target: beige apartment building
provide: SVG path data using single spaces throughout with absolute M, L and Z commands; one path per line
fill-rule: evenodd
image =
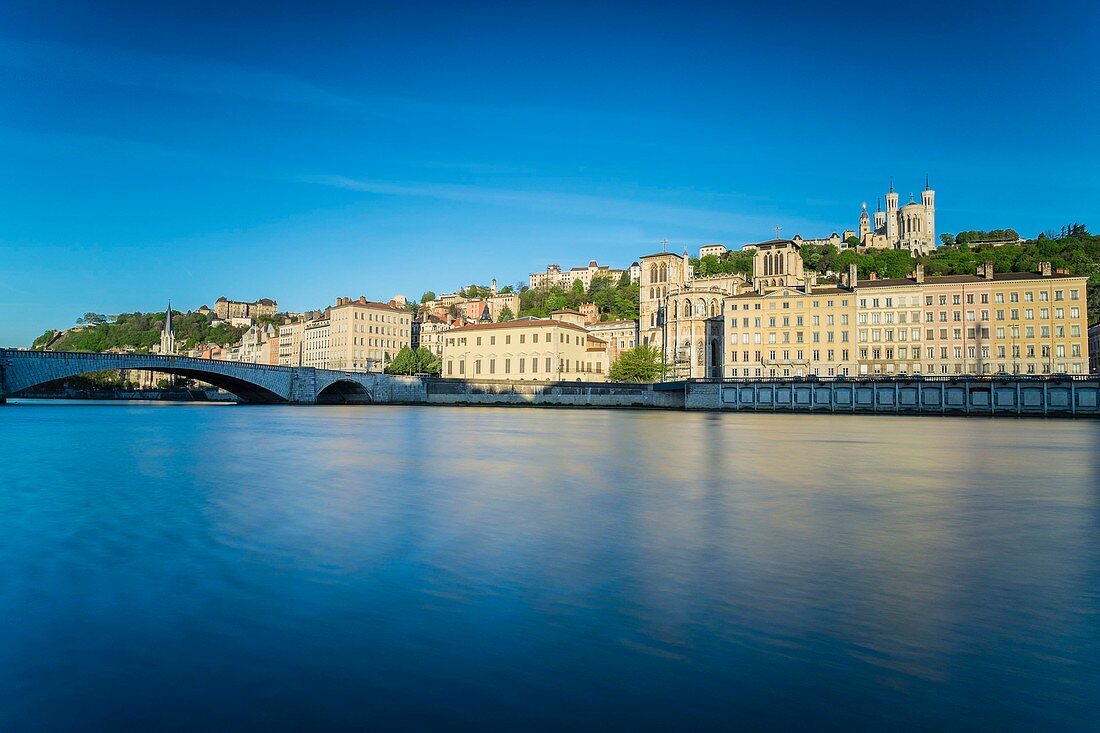
M 453 329 L 446 334 L 443 357 L 443 376 L 447 378 L 472 379 L 498 379 L 518 381 L 605 381 L 608 367 L 606 343 L 589 335 L 575 312 L 557 312 L 550 318 L 523 318 L 501 323 L 471 325 Z
M 361 295 L 356 301 L 346 297 L 338 298 L 336 304 L 329 308 L 330 332 L 329 336 L 328 365 L 329 369 L 359 371 L 382 371 L 393 359 L 401 349 L 411 347 L 412 315 L 409 311 L 384 303 L 369 301 Z
M 425 348 L 437 357 L 442 357 L 444 345 L 444 337 L 453 327 L 449 321 L 429 314 L 424 320 L 413 323 L 413 348 Z
M 621 353 L 634 348 L 637 344 L 638 322 L 631 320 L 620 320 L 592 323 L 586 326 L 589 334 L 593 337 L 607 343 L 608 361 L 612 365 Z
M 926 277 L 920 264 L 910 278 L 857 280 L 854 265 L 835 287 L 818 287 L 805 277 L 802 285 L 789 284 L 789 267 L 798 263 L 788 259 L 782 247 L 759 250 L 772 261 L 757 267 L 756 289 L 726 298 L 723 341 L 727 344 L 721 369 L 707 369 L 728 377 L 870 376 L 1028 374 L 1083 374 L 1088 372 L 1086 277 L 1051 272 L 1050 263 L 1041 263 L 1038 273 L 994 273 L 992 262 L 984 263 L 975 275 Z
M 1039 374 L 1088 374 L 1088 352 L 1087 277 L 1053 272 L 1050 262 L 1040 263 L 1039 273 L 992 273 L 992 263 L 987 263 L 988 272 L 985 278 L 992 286 L 992 317 L 990 324 L 993 338 L 988 357 L 981 349 L 976 357 L 971 357 L 971 344 L 964 351 L 964 367 L 980 373 Z M 970 335 L 970 308 L 965 313 L 968 328 L 963 337 Z
M 755 290 L 729 297 L 725 302 L 727 338 L 723 364 L 719 365 L 722 375 L 730 377 L 801 377 L 813 375 L 832 377 L 853 375 L 857 368 L 855 350 L 855 295 L 849 287 L 784 286 Z
M 327 313 L 323 317 L 309 321 L 304 324 L 302 336 L 302 361 L 305 366 L 311 366 L 317 368 L 329 368 L 330 328 L 330 323 Z
M 285 366 L 300 366 L 304 365 L 303 342 L 303 335 L 307 321 L 303 318 L 293 320 L 283 324 L 279 327 L 278 344 L 278 364 Z
M 913 278 L 862 281 L 857 285 L 856 326 L 858 375 L 883 376 L 922 374 L 924 318 L 923 266 L 918 264 Z

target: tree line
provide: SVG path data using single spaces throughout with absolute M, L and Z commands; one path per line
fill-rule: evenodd
M 159 344 L 165 318 L 164 312 L 148 313 L 117 314 L 112 320 L 90 313 L 77 320 L 84 327 L 66 332 L 52 348 L 61 351 L 103 352 L 112 349 L 132 349 L 140 353 L 149 352 Z M 173 311 L 173 329 L 179 351 L 190 350 L 201 343 L 212 343 L 224 346 L 238 342 L 248 328 L 223 322 L 213 326 L 214 315 L 194 312 L 186 313 Z M 32 349 L 41 349 L 58 335 L 57 330 L 49 330 L 32 342 Z M 279 319 L 267 318 L 273 323 Z

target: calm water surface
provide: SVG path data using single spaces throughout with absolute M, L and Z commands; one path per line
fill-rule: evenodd
M 2 730 L 310 730 L 343 728 L 908 730 L 1096 731 L 1100 716 L 1100 423 L 886 417 L 736 415 L 531 409 L 16 404 L 0 407 L 0 724 Z

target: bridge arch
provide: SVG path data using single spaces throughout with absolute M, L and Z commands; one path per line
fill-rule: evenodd
M 352 379 L 336 379 L 322 389 L 318 391 L 316 398 L 316 404 L 368 404 L 374 401 L 372 396 L 365 386 L 360 382 Z

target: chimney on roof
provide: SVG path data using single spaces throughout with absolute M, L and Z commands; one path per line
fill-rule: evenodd
M 1047 261 L 1039 262 L 1039 273 L 1044 277 L 1050 277 L 1052 274 L 1052 267 L 1051 262 Z
M 804 291 L 806 295 L 812 294 L 813 278 L 808 274 L 804 276 Z
M 848 287 L 854 290 L 858 282 L 858 268 L 857 264 L 853 263 L 849 265 L 848 282 Z
M 366 299 L 364 295 L 360 295 L 358 299 L 358 303 L 362 304 L 366 304 Z
M 992 260 L 986 260 L 984 263 L 984 270 L 983 275 L 986 280 L 992 280 L 994 273 L 994 268 Z
M 923 263 L 917 263 L 914 276 L 914 279 L 917 284 L 923 284 L 925 279 L 925 271 Z

